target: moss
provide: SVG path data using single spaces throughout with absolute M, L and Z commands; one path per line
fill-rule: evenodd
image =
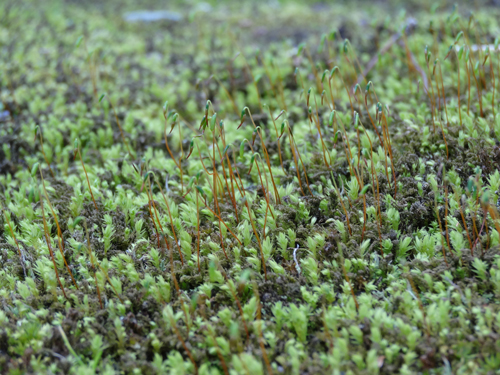
M 265 4 L 168 5 L 184 16 L 177 22 L 127 23 L 119 15 L 133 8 L 130 2 L 66 4 L 2 3 L 0 67 L 0 204 L 0 368 L 2 373 L 226 373 L 272 373 L 300 374 L 337 372 L 349 374 L 438 373 L 488 373 L 500 367 L 497 341 L 500 287 L 500 236 L 497 231 L 500 149 L 496 139 L 500 131 L 496 53 L 470 52 L 470 86 L 463 56 L 459 62 L 452 46 L 495 42 L 494 30 L 498 28 L 498 10 L 484 5 L 469 19 L 469 6 L 428 8 L 413 2 L 404 5 L 419 26 L 407 29 L 406 37 L 382 51 L 383 46 L 409 22 L 407 15 L 393 13 L 401 4 L 393 0 L 381 3 L 319 4 L 280 3 L 277 10 Z M 427 44 L 431 57 L 429 71 L 423 51 Z M 76 138 L 83 162 L 73 156 Z M 360 76 L 372 58 L 375 64 Z M 460 29 L 467 37 L 456 41 Z M 452 45 L 450 57 L 443 54 Z

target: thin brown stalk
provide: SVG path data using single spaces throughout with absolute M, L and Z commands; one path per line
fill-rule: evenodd
M 470 109 L 471 88 L 470 70 L 469 63 L 465 58 L 465 66 L 467 71 L 468 81 L 468 98 L 467 111 L 467 115 L 469 115 Z
M 217 354 L 221 363 L 223 370 L 225 375 L 229 375 L 229 373 L 227 365 L 224 359 L 222 351 L 219 345 L 216 340 L 215 333 L 214 335 L 213 328 L 208 324 L 210 323 L 206 321 L 207 326 L 207 330 L 216 348 Z
M 306 195 L 302 187 L 302 182 L 300 176 L 299 168 L 297 160 L 297 157 L 294 150 L 292 137 L 290 129 L 289 130 L 288 125 L 286 125 L 287 131 L 289 135 L 289 139 L 290 147 L 294 162 L 298 180 L 299 184 L 299 187 L 301 191 L 303 196 L 305 196 Z
M 265 351 L 264 340 L 262 331 L 262 327 L 263 326 L 259 325 L 258 334 L 258 338 L 259 344 L 265 364 L 266 364 L 267 372 L 270 375 L 274 374 L 273 373 L 272 368 L 266 350 Z M 261 319 L 261 311 L 262 305 L 261 307 L 260 297 L 257 284 L 254 281 L 253 286 L 253 290 L 257 298 L 257 310 L 256 315 L 257 321 L 259 321 L 262 325 L 263 323 Z
M 96 271 L 96 263 L 91 250 L 91 245 L 90 238 L 88 232 L 86 220 L 84 220 L 84 224 L 86 233 L 87 241 L 87 247 L 92 268 L 94 275 L 94 277 L 96 288 L 97 293 L 100 306 L 101 310 L 103 307 L 100 290 L 98 283 Z
M 164 231 L 159 218 L 155 202 L 153 198 L 152 190 L 151 189 L 151 185 L 149 181 L 149 177 L 148 175 L 149 194 L 150 200 L 152 204 L 154 213 L 159 226 L 160 226 L 160 230 L 166 241 L 166 232 Z M 178 251 L 182 266 L 184 264 L 182 252 L 177 240 L 175 240 L 178 246 Z M 175 231 L 172 223 L 172 229 L 175 234 Z
M 441 88 L 443 99 L 444 106 L 447 122 L 447 128 L 449 128 L 449 122 L 447 109 L 445 92 L 444 89 L 443 74 L 442 76 L 441 62 L 439 62 L 439 68 L 441 84 Z
M 41 195 L 40 200 L 41 207 L 42 213 L 42 217 L 44 228 L 44 234 L 45 238 L 49 251 L 53 263 L 55 274 L 56 274 L 56 278 L 65 298 L 68 299 L 58 273 L 57 266 L 53 251 L 50 244 L 50 240 L 49 231 L 45 216 L 43 202 L 43 198 Z
M 356 298 L 350 279 L 346 271 L 344 263 L 343 251 L 342 250 L 341 245 L 339 242 L 338 247 L 338 248 L 340 256 L 340 261 L 342 270 L 344 277 L 350 288 L 350 291 L 356 306 L 356 311 L 359 311 L 359 305 Z
M 458 197 L 458 193 L 455 189 L 455 197 L 458 203 L 461 216 L 465 231 L 466 231 L 467 237 L 470 245 L 471 251 L 471 256 L 473 256 L 473 248 L 472 243 L 468 229 L 468 227 L 466 223 L 465 218 L 463 211 L 461 199 Z
M 39 133 L 40 143 L 40 147 L 45 161 L 53 178 L 55 178 L 55 175 L 51 167 L 47 157 L 44 150 L 42 131 L 40 127 Z
M 185 351 L 193 365 L 195 369 L 195 374 L 198 374 L 198 367 L 191 352 L 188 348 L 185 341 L 182 337 L 175 321 L 175 318 L 171 315 L 169 315 L 169 319 L 177 337 L 181 343 Z
M 250 221 L 254 234 L 256 237 L 260 249 L 261 257 L 265 279 L 266 281 L 267 279 L 267 273 L 266 264 L 262 247 L 261 241 L 252 218 L 251 211 L 247 201 L 245 199 L 245 205 L 247 209 Z
M 242 308 L 241 304 L 237 296 L 236 290 L 234 288 L 232 283 L 228 281 L 228 285 L 231 293 L 238 307 L 242 321 L 247 338 L 247 342 L 250 338 L 249 331 L 247 326 L 246 321 L 244 317 L 244 312 Z
M 283 112 L 282 110 L 280 114 L 276 119 L 275 119 L 273 115 L 269 106 L 267 106 L 269 111 L 269 114 L 271 118 L 272 119 L 276 134 L 278 150 L 278 152 L 280 160 L 280 164 L 283 172 L 284 172 L 283 162 L 282 157 L 280 145 L 280 137 L 276 124 L 276 120 Z
M 428 338 L 430 337 L 430 329 L 428 325 L 428 324 L 424 307 L 417 288 L 416 287 L 413 281 L 413 279 L 410 273 L 409 274 L 408 272 L 407 277 L 410 283 L 412 289 L 415 294 L 416 297 L 418 302 L 419 308 L 421 311 L 423 316 L 424 324 L 426 328 L 425 332 Z
M 460 122 L 460 126 L 462 127 L 463 130 L 463 125 L 461 112 L 460 91 L 460 61 L 458 57 L 458 52 L 456 52 L 457 62 L 457 70 L 458 68 L 457 77 L 458 81 L 457 82 L 457 90 L 458 108 Z
M 369 135 L 362 123 L 360 121 L 360 124 L 363 128 L 368 139 L 370 144 L 370 154 L 369 152 L 371 168 L 372 185 L 372 189 L 374 197 L 376 196 L 377 204 L 377 211 L 379 219 L 377 223 L 379 235 L 380 251 L 381 255 L 383 255 L 382 240 L 381 228 L 382 226 L 382 219 L 380 203 L 380 198 L 379 183 L 378 176 L 375 169 L 375 164 L 373 158 L 373 144 Z M 377 188 L 377 194 L 375 194 L 375 185 Z M 376 186 L 375 184 L 376 181 Z
M 470 63 L 470 67 L 476 84 L 477 90 L 477 94 L 479 103 L 480 111 L 480 116 L 483 117 L 484 117 L 482 99 L 482 92 L 481 87 L 476 76 L 474 70 L 474 66 L 473 68 L 472 63 L 469 59 Z
M 450 249 L 450 253 L 451 253 L 451 249 L 449 235 L 448 225 L 447 221 L 448 211 L 448 189 L 446 183 L 444 184 L 445 196 L 445 215 L 444 219 L 445 225 L 446 239 L 447 241 L 448 249 Z M 443 173 L 444 175 L 444 170 Z
M 152 206 L 151 201 L 152 199 L 149 194 L 149 191 L 146 187 L 146 193 L 148 197 L 148 210 L 155 229 L 157 239 L 157 243 L 159 248 L 161 247 L 160 236 L 153 214 L 152 210 Z
M 119 129 L 122 140 L 124 143 L 127 149 L 127 151 L 132 160 L 134 159 L 134 157 L 130 149 L 127 141 L 124 135 L 124 133 L 117 115 L 117 113 L 113 104 L 110 98 L 108 96 L 107 99 L 110 104 L 114 114 L 115 120 Z
M 43 177 L 42 169 L 40 168 L 39 170 L 42 182 L 43 190 L 44 190 L 44 194 L 47 200 L 47 202 L 51 211 L 58 230 L 58 245 L 61 255 L 62 256 L 67 270 L 69 274 L 76 289 L 79 289 L 75 279 L 74 279 L 73 275 L 64 255 L 64 250 L 62 232 L 59 225 L 57 218 L 57 216 L 53 208 L 47 193 Z
M 332 176 L 332 180 L 334 184 L 337 194 L 338 197 L 345 214 L 349 233 L 352 237 L 352 233 L 350 225 L 349 216 L 345 206 L 341 195 L 337 185 L 334 177 L 333 176 L 333 172 L 331 172 Z
M 177 245 L 179 253 L 181 257 L 182 265 L 183 263 L 183 259 L 181 254 L 181 250 L 179 242 L 177 238 L 174 226 L 173 219 L 168 201 L 164 193 L 160 183 L 159 183 L 157 178 L 155 174 L 154 176 L 156 184 L 159 188 L 164 201 L 167 208 L 167 211 L 169 215 L 169 220 L 171 225 L 171 229 L 174 237 L 175 242 Z
M 395 171 L 395 167 L 393 161 L 392 147 L 391 143 L 390 134 L 389 132 L 387 118 L 383 112 L 381 117 L 384 119 L 385 127 L 385 132 L 387 140 L 389 156 L 390 157 L 391 167 L 393 174 L 395 189 L 394 194 L 394 198 L 396 198 L 398 187 L 397 179 Z
M 198 189 L 194 189 L 196 190 L 196 198 L 197 218 L 197 260 L 198 270 L 201 274 L 200 259 L 200 226 L 199 207 L 199 202 Z
M 276 197 L 276 201 L 280 204 L 281 204 L 281 200 L 275 184 L 273 175 L 270 163 L 270 160 L 269 155 L 262 136 L 261 132 L 257 131 L 259 132 L 257 132 L 261 141 L 262 148 L 264 152 L 265 158 L 271 178 Z M 250 117 L 251 121 L 254 126 L 254 129 L 258 128 L 257 127 L 254 121 L 251 113 L 247 106 L 245 107 Z
M 85 174 L 89 190 L 95 207 L 96 211 L 98 211 L 98 208 L 95 200 L 93 194 L 88 176 L 87 172 L 84 165 L 82 157 L 80 151 L 79 146 L 76 150 L 79 156 L 81 163 L 83 169 Z
M 445 248 L 443 234 L 443 229 L 440 218 L 437 203 L 437 199 L 436 195 L 434 200 L 435 208 L 435 213 L 438 221 L 441 237 L 440 235 L 443 255 L 446 266 L 448 266 L 448 261 L 447 263 Z

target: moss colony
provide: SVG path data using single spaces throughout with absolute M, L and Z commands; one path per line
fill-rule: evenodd
M 122 15 L 130 6 L 114 2 L 104 5 L 49 1 L 42 3 L 2 2 L 0 16 L 1 105 L 0 110 L 0 373 L 143 374 L 497 374 L 500 367 L 500 172 L 500 99 L 499 9 L 409 4 L 407 12 L 395 13 L 397 2 L 335 5 L 262 4 L 178 4 L 153 23 L 137 21 L 137 14 Z

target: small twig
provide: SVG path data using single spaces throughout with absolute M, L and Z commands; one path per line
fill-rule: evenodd
M 392 35 L 391 37 L 378 52 L 377 55 L 373 56 L 366 66 L 364 70 L 358 77 L 358 82 L 362 82 L 370 71 L 375 67 L 379 59 L 379 57 L 389 51 L 392 46 L 397 43 L 404 47 L 415 69 L 419 72 L 422 77 L 423 82 L 426 89 L 428 88 L 428 82 L 427 77 L 423 70 L 420 67 L 412 52 L 407 47 L 405 42 L 400 40 L 403 35 L 400 31 L 397 33 Z M 416 24 L 414 19 L 409 19 L 406 28 L 407 32 L 417 25 Z
M 470 50 L 473 52 L 477 52 L 480 48 L 483 51 L 487 51 L 489 48 L 490 52 L 500 52 L 500 46 L 499 48 L 495 48 L 495 45 L 492 44 L 488 45 L 477 45 L 475 44 L 470 46 Z M 456 44 L 455 48 L 457 52 L 459 51 L 461 47 L 457 45 Z
M 423 83 L 425 89 L 428 90 L 428 80 L 427 76 L 423 70 L 418 63 L 414 55 L 408 47 L 406 43 L 406 41 L 401 41 L 398 43 L 402 46 L 404 46 L 410 60 L 413 65 L 414 69 L 421 75 Z
M 392 35 L 390 39 L 384 45 L 377 54 L 378 55 L 373 56 L 366 66 L 364 70 L 358 78 L 357 82 L 362 82 L 363 80 L 367 75 L 376 65 L 380 56 L 387 52 L 401 37 L 401 33 L 397 33 L 393 35 Z
M 299 264 L 296 257 L 296 253 L 299 248 L 299 246 L 298 244 L 294 250 L 293 255 L 293 256 L 298 274 L 300 275 L 301 271 Z

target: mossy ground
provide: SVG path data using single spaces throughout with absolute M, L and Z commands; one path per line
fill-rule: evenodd
M 404 13 L 398 1 L 302 5 L 294 2 L 170 4 L 170 20 L 129 23 L 121 15 L 137 6 L 131 3 L 52 2 L 8 1 L 0 4 L 0 203 L 0 373 L 151 374 L 321 374 L 497 374 L 500 366 L 500 224 L 498 215 L 500 187 L 500 97 L 499 10 L 489 3 L 471 5 L 408 2 Z M 153 10 L 166 6 L 153 1 L 142 5 Z

